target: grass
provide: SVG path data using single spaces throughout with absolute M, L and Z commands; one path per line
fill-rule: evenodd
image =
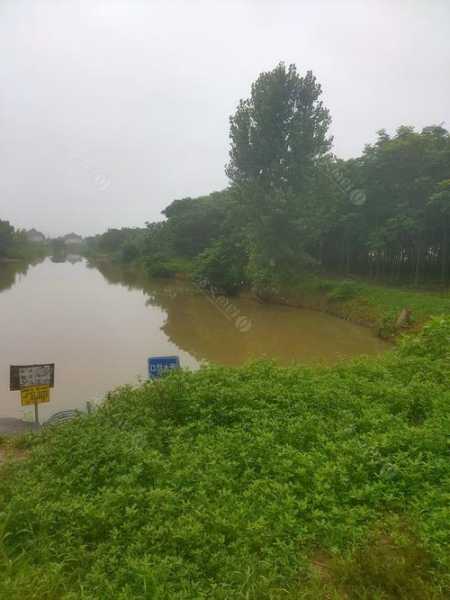
M 298 281 L 285 288 L 282 293 L 290 303 L 311 307 L 319 308 L 340 317 L 376 328 L 379 335 L 386 338 L 395 336 L 405 329 L 396 327 L 397 319 L 402 310 L 406 308 L 410 311 L 410 321 L 408 328 L 412 330 L 419 330 L 429 318 L 435 315 L 450 315 L 450 292 L 436 292 L 403 287 L 393 287 L 385 285 L 380 285 L 354 280 L 325 279 L 316 277 Z
M 159 599 L 268 600 L 319 599 L 441 599 L 449 596 L 449 490 L 450 318 L 432 320 L 419 335 L 404 342 L 394 351 L 374 360 L 362 359 L 330 368 L 280 367 L 264 362 L 238 368 L 207 367 L 195 373 L 177 372 L 159 382 L 118 389 L 96 413 L 27 438 L 30 459 L 5 465 L 0 480 L 0 597 L 10 599 Z
M 33 436 L 28 434 L 22 434 L 18 435 L 0 435 L 0 465 L 5 462 L 8 462 L 16 460 L 21 460 L 27 457 L 27 450 L 33 443 Z
M 193 264 L 191 260 L 184 258 L 169 258 L 165 259 L 157 258 L 150 258 L 145 261 L 145 267 L 148 276 L 152 278 L 172 278 L 176 277 L 183 278 L 190 278 L 193 268 Z
M 322 310 L 344 319 L 375 328 L 380 338 L 393 339 L 406 330 L 417 331 L 434 315 L 450 315 L 450 291 L 433 291 L 429 289 L 419 289 L 409 286 L 397 287 L 385 284 L 377 284 L 355 279 L 345 279 L 334 277 L 304 275 L 289 279 L 281 278 L 282 283 L 274 281 L 272 289 L 258 290 L 258 298 L 266 300 Z M 149 277 L 176 277 L 190 279 L 194 270 L 194 262 L 190 259 L 180 257 L 167 259 L 153 259 L 148 261 L 146 272 Z M 409 322 L 400 327 L 396 324 L 400 313 L 405 309 L 409 311 Z

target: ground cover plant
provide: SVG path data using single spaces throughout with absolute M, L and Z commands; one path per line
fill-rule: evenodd
M 329 368 L 281 367 L 263 361 L 239 368 L 207 367 L 195 373 L 176 372 L 160 382 L 121 388 L 95 413 L 29 438 L 30 458 L 3 465 L 0 477 L 0 597 L 11 599 L 180 599 L 409 598 L 448 598 L 449 536 L 450 317 L 436 317 L 417 335 L 400 344 L 396 350 L 374 360 L 361 359 Z
M 380 337 L 389 338 L 397 336 L 406 330 L 419 330 L 430 317 L 437 314 L 450 314 L 450 294 L 448 290 L 436 290 L 416 288 L 411 286 L 395 286 L 364 281 L 356 278 L 348 279 L 312 276 L 280 283 L 271 293 L 273 302 L 284 301 L 296 305 L 324 310 L 342 318 L 373 327 Z M 408 314 L 407 319 L 399 326 L 398 319 L 404 309 Z

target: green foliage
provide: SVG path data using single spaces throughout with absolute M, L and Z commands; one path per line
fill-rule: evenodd
M 383 286 L 356 280 L 325 279 L 316 276 L 305 277 L 302 281 L 294 281 L 288 284 L 284 284 L 278 291 L 280 296 L 294 297 L 299 296 L 302 300 L 298 303 L 304 306 L 319 307 L 341 317 L 375 327 L 381 337 L 389 338 L 399 333 L 397 322 L 398 317 L 404 309 L 408 309 L 410 314 L 409 322 L 405 324 L 406 328 L 412 328 L 417 329 L 424 325 L 433 315 L 450 314 L 450 294 L 443 292 L 418 291 L 407 287 L 401 287 Z
M 126 240 L 121 247 L 121 258 L 122 262 L 129 263 L 137 260 L 140 256 L 140 251 L 139 246 L 137 242 L 132 240 Z
M 219 240 L 202 253 L 197 259 L 195 265 L 194 276 L 195 280 L 205 287 L 213 288 L 219 292 L 232 295 L 238 292 L 243 286 L 245 282 L 245 267 L 247 260 L 246 251 L 238 241 L 233 243 L 233 240 Z
M 120 229 L 108 229 L 108 231 L 100 235 L 90 237 L 85 240 L 84 254 L 89 257 L 102 256 L 111 256 L 114 260 L 125 263 L 131 263 L 140 260 L 143 252 L 145 234 L 146 230 L 141 228 L 122 228 Z M 55 240 L 56 243 L 62 240 Z
M 101 251 L 107 253 L 113 253 L 118 251 L 121 246 L 127 239 L 129 235 L 130 230 L 126 228 L 120 229 L 108 229 L 108 231 L 101 235 L 98 242 L 98 246 Z
M 24 434 L 16 435 L 10 438 L 10 443 L 13 448 L 19 450 L 28 450 L 34 446 L 38 442 L 37 437 L 30 433 L 26 433 Z
M 199 259 L 197 263 L 214 272 L 214 278 L 222 288 L 236 289 L 234 250 L 230 238 L 246 249 L 247 261 L 245 268 L 247 282 L 256 290 L 269 290 L 319 269 L 344 276 L 359 275 L 380 281 L 448 284 L 450 280 L 450 134 L 442 126 L 427 126 L 419 132 L 402 125 L 392 136 L 380 129 L 376 143 L 366 146 L 360 157 L 343 160 L 331 154 L 331 138 L 327 135 L 331 118 L 321 99 L 321 86 L 310 71 L 301 77 L 294 65 L 279 63 L 274 69 L 261 73 L 252 85 L 249 97 L 241 101 L 230 119 L 230 161 L 225 170 L 231 182 L 230 188 L 201 197 L 176 199 L 163 212 L 166 222 L 147 224 L 147 230 L 113 229 L 89 241 L 92 254 L 105 253 L 122 262 L 144 262 L 156 265 L 148 270 L 150 274 L 171 275 L 166 261 L 174 258 Z M 392 331 L 393 322 L 383 316 L 377 325 L 386 336 Z M 223 261 L 222 274 L 213 265 L 219 247 Z M 232 253 L 224 257 L 225 246 Z M 350 293 L 348 286 L 343 294 Z
M 195 373 L 177 372 L 159 382 L 119 389 L 94 413 L 40 434 L 28 460 L 6 466 L 0 479 L 1 570 L 0 598 L 45 598 L 190 599 L 361 598 L 444 598 L 449 567 L 448 449 L 450 382 L 447 342 L 450 318 L 435 319 L 418 337 L 406 339 L 399 350 L 375 360 L 362 359 L 332 368 L 282 368 L 263 362 L 239 368 L 208 367 Z
M 336 284 L 329 292 L 328 296 L 329 300 L 334 301 L 347 301 L 355 298 L 361 294 L 362 288 L 361 284 L 354 281 L 345 280 Z
M 301 76 L 294 65 L 279 63 L 273 70 L 261 73 L 252 85 L 249 97 L 241 101 L 230 119 L 230 161 L 225 170 L 232 184 L 228 189 L 205 196 L 174 200 L 163 212 L 166 222 L 148 224 L 142 240 L 135 244 L 137 229 L 110 230 L 95 240 L 97 254 L 103 252 L 123 262 L 141 261 L 156 264 L 148 273 L 169 276 L 167 261 L 177 256 L 193 260 L 202 255 L 197 264 L 214 271 L 214 278 L 223 289 L 237 290 L 232 237 L 246 252 L 248 260 L 245 269 L 247 282 L 256 290 L 271 290 L 287 281 L 293 281 L 319 269 L 348 276 L 357 275 L 395 283 L 411 281 L 416 285 L 424 281 L 448 285 L 450 278 L 450 134 L 442 126 L 428 126 L 417 132 L 412 127 L 400 126 L 392 137 L 380 129 L 376 143 L 367 146 L 360 157 L 342 160 L 331 154 L 331 138 L 327 136 L 331 118 L 321 99 L 322 89 L 311 71 Z M 388 336 L 393 328 L 392 320 L 379 320 L 379 330 Z M 222 275 L 211 265 L 219 253 L 224 260 Z M 223 247 L 228 247 L 232 255 L 224 256 Z M 350 293 L 348 286 L 343 294 Z
M 190 260 L 183 258 L 166 258 L 160 255 L 154 255 L 146 260 L 146 272 L 150 277 L 159 278 L 172 278 L 179 274 L 185 275 L 190 273 L 192 269 L 192 263 Z
M 172 278 L 176 276 L 176 271 L 165 258 L 159 255 L 153 255 L 151 258 L 147 259 L 145 267 L 148 275 L 153 278 Z
M 371 533 L 368 540 L 348 558 L 333 558 L 328 561 L 329 575 L 335 584 L 335 589 L 345 597 L 361 599 L 376 598 L 387 600 L 436 600 L 444 596 L 432 583 L 433 562 L 426 550 L 407 527 L 396 519 L 391 520 Z
M 25 230 L 15 229 L 8 221 L 0 220 L 0 259 L 18 259 L 27 261 L 44 257 L 48 251 L 46 243 L 37 243 L 29 241 Z
M 226 190 L 221 192 L 214 192 L 207 196 L 177 200 L 173 202 L 162 212 L 168 218 L 167 227 L 167 234 L 170 238 L 174 254 L 178 256 L 184 256 L 190 258 L 197 256 L 213 243 L 223 232 L 224 222 L 230 209 L 230 195 Z
M 306 248 L 306 244 L 317 237 L 308 221 L 309 210 L 314 192 L 314 174 L 317 163 L 331 147 L 331 140 L 326 136 L 331 119 L 321 100 L 321 88 L 311 71 L 301 78 L 293 64 L 286 68 L 282 62 L 271 71 L 262 73 L 253 84 L 250 97 L 241 101 L 230 121 L 231 151 L 227 173 L 233 183 L 240 202 L 244 208 L 247 223 L 246 234 L 250 251 L 249 275 L 254 287 L 261 289 L 271 287 L 281 273 L 288 278 L 302 271 L 314 261 Z
M 406 338 L 401 347 L 401 353 L 406 356 L 425 356 L 431 351 L 434 355 L 438 355 L 450 361 L 450 321 L 448 316 L 435 316 L 426 324 L 423 327 L 418 335 L 412 339 Z
M 337 186 L 343 193 L 343 200 L 339 201 L 337 195 L 333 209 L 327 213 L 331 218 L 328 232 L 322 237 L 321 252 L 323 261 L 328 269 L 369 274 L 379 279 L 412 280 L 417 284 L 425 278 L 447 283 L 449 279 L 449 264 L 450 222 L 448 182 L 450 175 L 450 137 L 448 131 L 440 127 L 427 127 L 418 133 L 412 128 L 402 126 L 392 138 L 382 129 L 375 144 L 366 146 L 364 153 L 360 159 L 339 163 L 339 172 L 346 174 L 350 186 L 342 186 L 338 179 Z M 352 189 L 364 189 L 363 203 L 352 203 Z M 331 171 L 332 178 L 336 179 L 336 172 Z
M 320 99 L 321 88 L 310 70 L 303 78 L 298 74 L 296 66 L 292 64 L 287 68 L 284 63 L 280 63 L 271 71 L 263 72 L 252 85 L 250 98 L 241 100 L 235 114 L 230 119 L 230 137 L 231 141 L 230 162 L 227 168 L 227 174 L 234 183 L 241 184 L 257 183 L 265 189 L 288 190 L 298 192 L 306 189 L 308 173 L 314 160 L 328 151 L 332 140 L 326 137 L 331 120 L 329 113 Z
M 13 244 L 14 236 L 14 229 L 8 221 L 4 221 L 0 220 L 0 257 L 8 256 L 8 254 Z

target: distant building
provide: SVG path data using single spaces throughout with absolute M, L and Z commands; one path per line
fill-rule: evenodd
M 68 253 L 65 258 L 66 262 L 68 262 L 72 264 L 78 263 L 78 262 L 82 261 L 82 257 L 78 254 L 76 254 Z
M 45 235 L 35 229 L 31 229 L 26 232 L 26 236 L 28 241 L 30 242 L 41 243 L 45 241 Z
M 80 235 L 73 233 L 69 233 L 71 234 L 64 235 L 62 239 L 65 245 L 68 246 L 80 245 L 83 241 L 83 239 Z

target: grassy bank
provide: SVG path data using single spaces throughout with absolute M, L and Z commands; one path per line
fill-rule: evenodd
M 177 373 L 160 382 L 116 391 L 108 403 L 94 414 L 32 438 L 30 459 L 4 467 L 0 481 L 1 571 L 0 598 L 129 599 L 259 599 L 335 598 L 426 599 L 446 597 L 449 567 L 448 448 L 450 389 L 450 319 L 434 319 L 419 335 L 377 360 L 360 360 L 330 368 L 280 368 L 266 362 L 235 369 L 212 367 L 193 373 Z
M 242 291 L 243 295 L 250 293 L 264 301 L 320 310 L 334 315 L 375 329 L 378 335 L 383 338 L 393 338 L 407 330 L 418 331 L 432 315 L 450 315 L 450 291 L 419 289 L 408 286 L 398 287 L 382 283 L 378 284 L 352 279 L 306 275 L 295 280 L 277 282 L 265 289 L 255 291 L 255 286 L 250 280 Z M 143 268 L 149 277 L 159 277 L 185 279 L 191 279 L 195 270 L 192 260 L 172 259 L 162 262 L 150 263 Z M 400 315 L 406 309 L 408 316 L 401 325 L 397 323 Z
M 419 330 L 432 315 L 450 315 L 450 292 L 442 292 L 384 285 L 352 280 L 316 277 L 309 277 L 302 280 L 280 285 L 262 295 L 263 300 L 322 310 L 348 320 L 374 328 L 381 337 L 389 338 L 407 330 Z M 401 326 L 397 325 L 397 319 L 405 308 L 410 316 Z
M 257 297 L 260 301 L 284 304 L 323 311 L 362 325 L 374 328 L 380 337 L 388 339 L 394 338 L 406 331 L 418 331 L 433 315 L 450 315 L 450 291 L 431 290 L 426 288 L 420 289 L 405 286 L 399 287 L 380 283 L 376 284 L 358 280 L 332 277 L 306 275 L 295 280 L 279 281 L 258 290 L 252 282 L 248 282 L 240 293 Z M 164 261 L 127 263 L 127 268 L 134 268 L 143 272 L 150 278 L 181 279 L 191 279 L 195 271 L 194 262 L 184 259 L 177 258 Z M 409 316 L 401 325 L 397 323 L 399 316 L 406 309 Z M 97 256 L 92 261 L 112 260 L 112 258 Z
M 10 250 L 8 254 L 4 256 L 0 256 L 0 264 L 3 263 L 24 261 L 31 262 L 35 260 L 43 259 L 45 256 L 49 255 L 49 249 L 47 244 L 27 242 L 29 243 L 25 243 L 15 244 Z

